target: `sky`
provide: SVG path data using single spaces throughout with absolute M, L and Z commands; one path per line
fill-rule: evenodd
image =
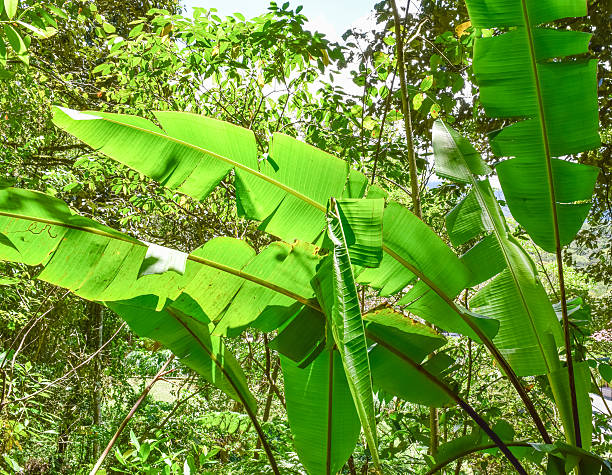
M 309 19 L 308 28 L 325 34 L 329 40 L 338 41 L 343 33 L 354 24 L 367 16 L 373 8 L 376 0 L 291 0 L 289 8 L 294 9 L 300 5 L 304 6 L 302 13 Z M 247 17 L 253 17 L 266 12 L 270 2 L 266 0 L 183 0 L 183 4 L 187 7 L 187 14 L 191 15 L 193 7 L 216 8 L 221 15 L 229 15 L 236 12 L 241 13 Z M 285 0 L 276 0 L 279 6 L 283 4 Z

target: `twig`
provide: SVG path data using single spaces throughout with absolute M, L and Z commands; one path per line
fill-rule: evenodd
M 73 373 L 88 363 L 100 353 L 119 333 L 126 325 L 125 321 L 114 334 L 96 351 L 85 360 L 65 374 L 64 375 L 49 383 L 39 390 L 33 393 L 18 399 L 10 402 L 12 404 L 28 400 L 45 391 L 50 387 L 67 378 Z
M 161 379 L 165 375 L 174 370 L 166 371 L 166 367 L 170 364 L 175 357 L 173 353 L 166 361 L 160 370 L 149 384 L 143 391 L 138 399 L 128 414 L 124 419 L 104 450 L 91 471 L 89 475 L 95 475 L 106 457 L 136 411 L 157 381 Z

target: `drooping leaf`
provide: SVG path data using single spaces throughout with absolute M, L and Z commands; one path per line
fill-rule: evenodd
M 301 369 L 291 360 L 281 357 L 285 389 L 287 413 L 297 452 L 301 462 L 309 473 L 315 475 L 323 474 L 328 475 L 336 474 L 346 462 L 353 451 L 357 442 L 361 427 L 346 377 L 341 357 L 337 351 L 324 350 L 307 368 Z
M 139 277 L 148 245 L 89 219 L 73 214 L 65 203 L 42 193 L 12 188 L 0 189 L 0 232 L 11 240 L 15 247 L 0 246 L 0 258 L 32 265 L 44 265 L 38 278 L 69 289 L 85 299 L 100 301 L 115 301 L 128 300 L 141 295 L 157 295 L 160 309 L 169 298 L 185 313 L 199 316 L 202 321 L 215 323 L 215 335 L 237 334 L 251 324 L 268 331 L 277 328 L 296 313 L 305 304 L 318 308 L 310 282 L 320 258 L 312 245 L 298 242 L 292 245 L 273 243 L 258 255 L 243 241 L 229 238 L 213 239 L 189 255 L 183 275 L 173 272 Z
M 558 367 L 558 360 L 554 343 L 562 344 L 561 329 L 547 295 L 538 278 L 535 266 L 528 255 L 510 233 L 501 209 L 487 180 L 480 180 L 479 176 L 490 171 L 480 156 L 467 140 L 441 121 L 436 121 L 433 128 L 433 139 L 436 173 L 449 179 L 471 185 L 468 195 L 448 214 L 446 221 L 448 234 L 454 245 L 461 245 L 484 234 L 483 238 L 462 257 L 462 261 L 471 269 L 473 278 L 469 285 L 476 285 L 494 277 L 470 302 L 471 307 L 479 314 L 496 318 L 501 324 L 494 341 L 517 374 L 522 376 L 548 373 Z M 556 339 L 547 338 L 546 334 L 552 334 Z
M 303 307 L 283 328 L 279 329 L 279 333 L 277 337 L 269 343 L 269 347 L 276 350 L 283 355 L 299 365 L 298 367 L 303 368 L 309 365 L 320 353 L 325 348 L 326 342 L 326 324 L 324 315 L 318 310 L 313 309 L 310 307 Z
M 343 224 L 337 204 L 333 199 L 329 206 L 327 235 L 333 246 L 332 254 L 321 265 L 313 283 L 317 291 L 317 296 L 321 305 L 325 309 L 329 326 L 342 361 L 350 390 L 375 465 L 379 465 L 371 374 L 360 306 Z
M 127 322 L 131 329 L 137 334 L 160 342 L 170 349 L 181 361 L 238 402 L 242 403 L 252 412 L 256 412 L 256 402 L 249 390 L 244 373 L 236 359 L 226 347 L 221 338 L 212 336 L 210 332 L 212 325 L 204 323 L 176 309 L 170 304 L 160 311 L 155 310 L 157 302 L 154 296 L 142 296 L 126 301 L 108 302 L 108 306 Z
M 498 165 L 497 170 L 506 201 L 513 215 L 538 245 L 550 252 L 556 252 L 557 241 L 562 247 L 572 241 L 587 215 L 598 168 L 553 158 L 589 150 L 599 146 L 596 74 L 596 61 L 569 60 L 568 56 L 586 54 L 591 35 L 583 32 L 546 29 L 537 26 L 561 18 L 587 15 L 586 3 L 581 0 L 556 1 L 548 0 L 533 2 L 522 0 L 511 3 L 504 0 L 466 0 L 468 11 L 474 28 L 512 27 L 507 33 L 486 38 L 479 38 L 475 41 L 473 66 L 476 79 L 480 87 L 480 100 L 490 117 L 523 119 L 491 135 L 491 145 L 496 156 L 515 157 Z
M 451 398 L 434 383 L 431 378 L 441 379 L 440 372 L 445 369 L 452 360 L 438 361 L 428 360 L 423 364 L 423 359 L 429 354 L 445 344 L 446 340 L 431 329 L 400 314 L 389 308 L 383 308 L 369 312 L 364 316 L 366 332 L 369 341 L 377 343 L 368 351 L 374 387 L 413 403 L 439 407 L 454 402 Z M 424 374 L 408 363 L 407 358 L 430 374 Z
M 470 271 L 434 232 L 419 219 L 399 204 L 391 202 L 385 210 L 383 220 L 383 237 L 386 252 L 378 269 L 366 269 L 358 277 L 359 282 L 381 289 L 381 295 L 392 295 L 415 281 L 418 273 L 420 279 L 400 301 L 411 312 L 448 331 L 464 334 L 478 341 L 479 337 L 463 319 L 469 319 L 492 339 L 497 331 L 498 323 L 494 320 L 483 318 L 469 313 L 452 302 L 455 298 L 470 282 Z
M 252 131 L 224 122 L 194 114 L 171 112 L 157 112 L 156 116 L 163 130 L 145 119 L 133 116 L 90 112 L 84 113 L 62 108 L 54 108 L 54 123 L 108 156 L 173 189 L 198 199 L 204 199 L 233 168 L 236 174 L 236 193 L 239 211 L 249 218 L 262 221 L 262 229 L 287 241 L 297 240 L 314 241 L 322 234 L 325 224 L 325 211 L 328 198 L 342 196 L 349 172 L 346 162 L 285 135 L 275 134 L 271 144 L 268 159 L 258 163 L 255 139 Z

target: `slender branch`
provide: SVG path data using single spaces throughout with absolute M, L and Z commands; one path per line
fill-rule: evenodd
M 100 456 L 90 473 L 90 475 L 95 475 L 106 457 L 125 428 L 156 382 L 172 370 L 166 371 L 167 366 L 172 362 L 176 355 L 172 354 L 166 361 L 162 367 L 152 380 L 143 391 L 138 399 L 124 419 Z
M 125 321 L 112 336 L 107 341 L 85 360 L 73 368 L 62 376 L 51 382 L 47 384 L 42 388 L 28 395 L 18 399 L 10 402 L 12 404 L 28 400 L 45 391 L 59 382 L 69 377 L 69 376 L 88 363 L 100 353 L 119 333 L 126 325 Z

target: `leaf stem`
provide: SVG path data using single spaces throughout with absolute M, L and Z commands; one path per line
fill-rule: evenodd
M 492 429 L 484 419 L 462 398 L 450 388 L 446 384 L 399 350 L 387 342 L 366 331 L 366 336 L 370 339 L 388 350 L 408 364 L 434 384 L 459 405 L 478 425 L 493 441 L 495 445 L 499 448 L 509 461 L 520 474 L 527 475 L 527 473 L 522 465 L 497 434 Z

